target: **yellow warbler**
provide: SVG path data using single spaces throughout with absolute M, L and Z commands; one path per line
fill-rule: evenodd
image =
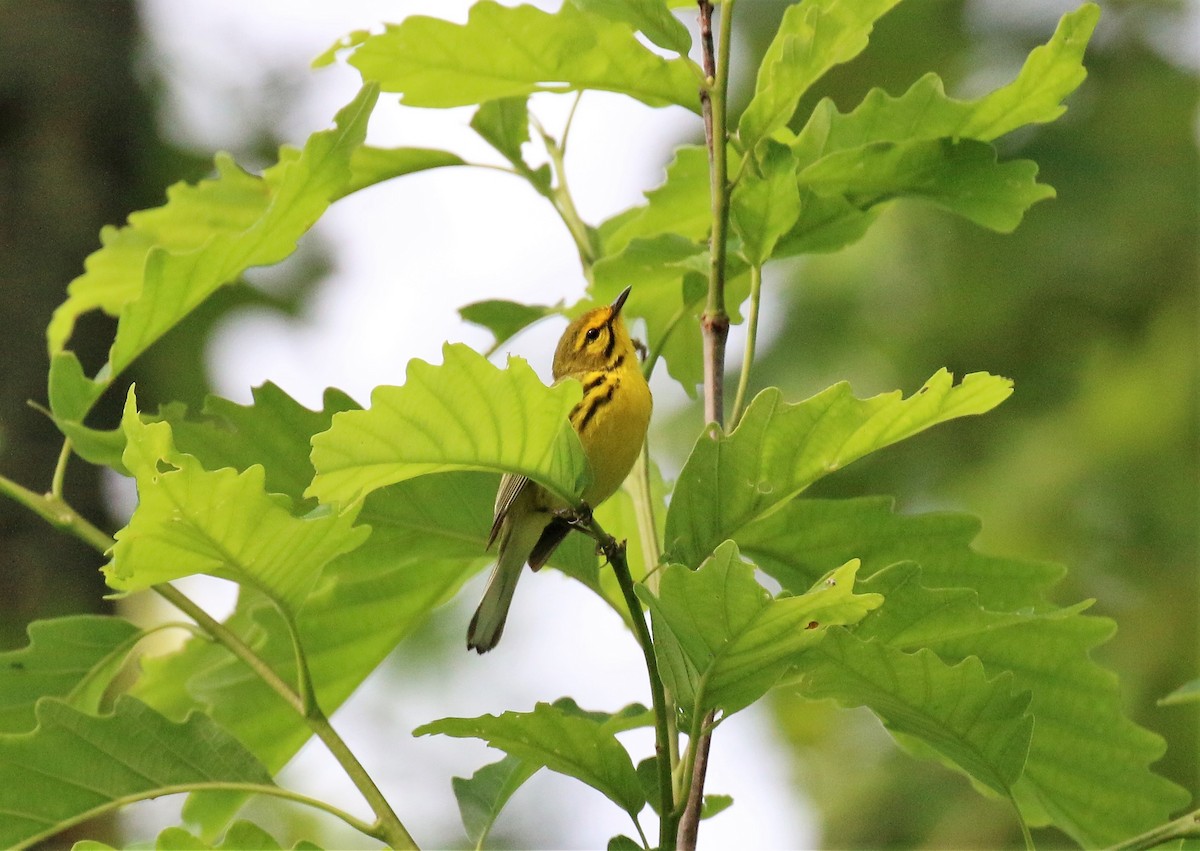
M 569 415 L 589 462 L 594 478 L 581 497 L 588 507 L 595 507 L 613 494 L 627 476 L 643 445 L 652 409 L 652 396 L 639 367 L 637 353 L 620 313 L 631 289 L 626 288 L 611 305 L 592 310 L 575 319 L 560 338 L 553 361 L 553 379 L 575 378 L 583 385 L 583 397 Z M 495 502 L 494 519 L 488 543 L 499 540 L 498 556 L 484 596 L 468 628 L 467 647 L 482 654 L 493 648 L 500 639 L 514 591 L 525 564 L 538 571 L 571 529 L 567 521 L 557 513 L 569 506 L 524 476 L 507 474 L 502 478 Z

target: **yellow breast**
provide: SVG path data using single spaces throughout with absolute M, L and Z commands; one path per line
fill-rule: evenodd
M 593 481 L 583 494 L 583 500 L 593 508 L 608 498 L 620 487 L 636 460 L 644 441 L 652 409 L 651 393 L 634 357 L 628 358 L 622 367 L 608 372 L 590 372 L 578 377 L 584 387 L 584 397 L 572 412 L 571 420 L 579 435 L 593 473 Z

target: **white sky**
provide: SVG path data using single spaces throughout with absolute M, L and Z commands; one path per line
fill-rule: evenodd
M 263 312 L 246 312 L 221 327 L 208 353 L 218 393 L 245 402 L 250 388 L 270 379 L 305 404 L 317 408 L 324 386 L 338 386 L 365 403 L 376 384 L 403 382 L 404 364 L 413 356 L 438 362 L 443 340 L 461 340 L 479 347 L 488 343 L 485 333 L 458 322 L 456 308 L 481 298 L 502 297 L 541 303 L 578 298 L 584 285 L 571 241 L 546 202 L 512 176 L 476 169 L 445 169 L 393 181 L 336 204 L 316 228 L 333 255 L 334 268 L 299 322 Z M 455 669 L 431 671 L 421 683 L 388 684 L 387 671 L 378 672 L 335 718 L 335 723 L 366 763 L 419 843 L 462 835 L 450 781 L 500 757 L 480 744 L 438 737 L 410 738 L 411 729 L 434 718 L 530 709 L 535 702 L 571 695 L 585 708 L 615 710 L 632 701 L 650 703 L 640 654 L 614 614 L 579 585 L 546 572 L 524 578 L 501 646 L 483 658 L 468 653 Z M 168 83 L 167 136 L 195 150 L 242 149 L 253 121 L 266 114 L 292 144 L 327 126 L 360 85 L 357 72 L 344 65 L 309 73 L 307 63 L 344 33 L 420 11 L 463 21 L 467 4 L 461 0 L 209 0 L 201 4 L 141 0 L 153 60 Z M 698 130 L 698 120 L 681 109 L 653 110 L 618 96 L 588 93 L 575 117 L 567 168 L 581 214 L 592 223 L 640 201 L 642 191 L 659 183 L 670 147 Z M 702 826 L 700 848 L 799 848 L 815 844 L 808 805 L 792 788 L 789 764 L 765 714 L 752 709 L 730 719 L 715 736 L 707 790 L 734 796 L 735 806 Z M 543 772 L 516 795 L 496 829 L 509 825 L 543 847 L 594 847 L 633 827 L 616 807 L 582 784 Z M 474 159 L 496 160 L 467 128 L 471 110 L 403 110 L 386 94 L 369 130 L 372 144 L 446 147 Z M 288 769 L 284 781 L 362 813 L 357 796 L 319 747 L 309 746 Z M 561 325 L 546 324 L 510 346 L 545 373 Z M 534 104 L 547 128 L 560 128 L 569 102 L 547 95 Z M 483 588 L 481 575 L 444 616 L 465 623 Z M 192 584 L 214 608 L 229 602 L 219 582 Z M 653 752 L 650 734 L 641 730 L 629 738 L 636 760 Z M 654 385 L 660 407 L 678 392 L 665 383 Z

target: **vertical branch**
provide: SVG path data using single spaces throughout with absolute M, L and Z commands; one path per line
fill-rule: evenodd
M 701 92 L 701 103 L 710 168 L 711 222 L 709 283 L 706 305 L 702 317 L 705 405 L 705 421 L 724 427 L 724 369 L 729 320 L 725 305 L 725 269 L 730 200 L 727 157 L 727 102 L 734 0 L 725 0 L 722 9 L 717 50 L 714 54 L 712 23 L 713 6 L 710 0 L 698 0 L 703 62 L 707 85 Z M 688 746 L 692 753 L 692 769 L 686 805 L 679 824 L 679 848 L 693 851 L 696 845 L 714 714 L 710 713 L 704 720 L 700 736 L 690 740 Z
M 723 376 L 729 321 L 724 299 L 726 248 L 729 213 L 729 197 L 727 157 L 727 98 L 731 36 L 731 22 L 734 0 L 726 0 L 722 10 L 718 52 L 714 55 L 712 25 L 713 6 L 709 0 L 699 0 L 700 24 L 704 68 L 707 84 L 700 94 L 710 168 L 710 191 L 712 212 L 709 283 L 707 301 L 701 319 L 704 347 L 705 420 L 724 425 Z

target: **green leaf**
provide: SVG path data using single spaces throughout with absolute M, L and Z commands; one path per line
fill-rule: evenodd
M 493 348 L 497 349 L 521 331 L 542 319 L 559 313 L 559 307 L 523 304 L 506 300 L 485 300 L 466 305 L 458 311 L 463 320 L 485 328 L 493 334 L 495 339 Z
M 713 794 L 711 795 L 705 795 L 702 800 L 700 820 L 711 818 L 729 808 L 733 803 L 733 797 L 721 794 Z
M 490 561 L 484 551 L 498 477 L 474 473 L 454 473 L 408 481 L 368 496 L 359 517 L 373 528 L 366 544 L 329 564 L 299 616 L 298 630 L 321 707 L 331 714 L 403 639 L 425 621 L 431 611 L 451 599 L 466 580 Z M 311 736 L 311 731 L 292 709 L 236 658 L 204 639 L 191 639 L 177 654 L 145 662 L 146 671 L 134 690 L 140 697 L 175 718 L 191 709 L 204 707 L 275 772 L 283 766 Z M 235 613 L 226 623 L 286 680 L 295 677 L 295 655 L 280 614 L 262 597 L 243 587 Z M 228 816 L 223 803 L 192 810 L 196 818 L 224 820 Z M 244 712 L 247 705 L 257 707 L 254 713 Z
M 777 241 L 794 226 L 801 210 L 799 189 L 796 178 L 796 161 L 787 146 L 767 140 L 764 144 L 751 169 L 747 168 L 731 193 L 730 204 L 730 221 L 735 231 L 742 241 L 742 254 L 751 265 L 760 266 L 771 257 Z
M 897 197 L 920 198 L 981 225 L 1001 232 L 1012 232 L 1020 222 L 1025 212 L 1033 203 L 1054 196 L 1053 188 L 1036 182 L 1037 164 L 1027 160 L 997 163 L 995 151 L 990 144 L 968 140 L 939 139 L 930 141 L 920 140 L 898 143 L 880 142 L 831 154 L 799 172 L 799 183 L 823 195 L 845 195 L 856 205 L 865 207 Z
M 920 565 L 924 582 L 931 587 L 969 587 L 978 595 L 980 604 L 993 611 L 1047 608 L 1043 595 L 1065 572 L 1060 566 L 1049 563 L 998 557 L 976 551 L 970 545 L 982 527 L 978 519 L 967 514 L 943 513 L 904 515 L 893 513 L 893 500 L 887 496 L 844 500 L 797 499 L 743 527 L 735 537 L 740 548 L 786 589 L 799 593 L 837 565 L 854 556 L 863 560 L 862 576 L 869 577 L 898 562 L 911 561 Z
M 1179 687 L 1158 702 L 1160 706 L 1177 705 L 1196 702 L 1200 701 L 1200 679 L 1195 679 Z
M 1027 711 L 1031 699 L 1028 692 L 1014 692 L 1014 678 L 1008 671 L 990 679 L 979 659 L 970 655 L 952 667 L 927 648 L 908 653 L 874 640 L 870 641 L 836 630 L 820 646 L 802 658 L 797 666 L 803 676 L 801 692 L 815 699 L 833 697 L 845 706 L 868 706 L 892 732 L 912 737 L 1001 796 L 1011 797 L 1013 787 L 1024 767 L 1035 719 Z
M 602 722 L 546 703 L 540 703 L 529 713 L 506 712 L 499 716 L 486 715 L 475 718 L 445 718 L 416 728 L 414 736 L 438 734 L 461 738 L 478 738 L 509 754 L 580 780 L 598 790 L 634 818 L 646 803 L 632 762 L 628 753 L 611 732 L 605 732 Z
M 823 476 L 871 452 L 900 441 L 943 421 L 987 412 L 1010 395 L 1012 382 L 983 373 L 969 374 L 956 386 L 950 373 L 942 369 L 915 394 L 904 400 L 898 391 L 864 400 L 854 398 L 847 383 L 838 384 L 802 403 L 786 404 L 778 388 L 767 388 L 753 400 L 736 430 L 728 436 L 711 427 L 699 438 L 680 475 L 667 517 L 665 545 L 671 560 L 690 566 L 698 565 L 724 539 L 735 538 L 746 525 L 771 512 Z
M 446 344 L 442 367 L 415 360 L 410 362 L 404 387 L 376 387 L 369 410 L 336 414 L 330 430 L 313 438 L 312 461 L 318 473 L 307 493 L 325 502 L 351 502 L 381 487 L 425 474 L 455 470 L 499 470 L 527 475 L 569 503 L 576 503 L 590 478 L 586 458 L 567 416 L 582 395 L 578 381 L 563 381 L 548 389 L 523 359 L 510 357 L 508 368 L 501 370 L 462 344 Z
M 36 705 L 37 729 L 23 734 L 0 734 L 0 813 L 0 846 L 7 847 L 43 840 L 68 827 L 134 801 L 221 783 L 273 784 L 270 774 L 240 743 L 204 715 L 192 714 L 182 723 L 174 723 L 133 698 L 124 695 L 117 700 L 113 714 L 96 717 L 77 711 L 59 700 L 45 698 Z
M 108 585 L 122 591 L 133 591 L 191 574 L 204 573 L 260 588 L 293 615 L 300 609 L 328 561 L 359 546 L 369 534 L 367 527 L 353 528 L 358 505 L 338 514 L 326 510 L 305 518 L 294 517 L 282 502 L 266 492 L 264 468 L 254 465 L 241 473 L 229 468 L 207 472 L 194 457 L 179 452 L 175 447 L 169 423 L 142 423 L 131 387 L 122 421 L 128 443 L 123 460 L 138 482 L 139 503 L 128 525 L 117 533 L 111 562 L 104 570 Z
M 774 250 L 774 257 L 779 258 L 812 253 L 826 253 L 838 250 L 861 239 L 877 217 L 878 208 L 862 209 L 841 196 L 821 196 L 809 189 L 801 189 L 800 214 L 795 223 L 788 232 L 781 237 Z
M 832 67 L 850 60 L 865 48 L 874 23 L 900 0 L 808 0 L 787 9 L 759 68 L 754 95 L 739 120 L 738 135 L 743 151 L 752 151 L 760 141 L 782 128 L 791 120 L 800 99 L 810 86 Z
M 437 168 L 467 165 L 466 161 L 456 154 L 442 150 L 412 147 L 384 148 L 366 145 L 361 145 L 354 150 L 350 160 L 351 175 L 344 188 L 335 194 L 333 199 L 336 200 L 373 185 L 393 178 Z
M 527 97 L 513 97 L 489 101 L 481 105 L 472 118 L 471 126 L 480 136 L 505 157 L 519 174 L 529 181 L 536 191 L 547 197 L 552 197 L 552 177 L 549 166 L 545 164 L 535 169 L 526 162 L 522 153 L 522 146 L 529 141 L 529 114 L 527 106 Z
M 40 697 L 61 697 L 69 704 L 86 711 L 97 711 L 100 696 L 134 644 L 145 634 L 123 618 L 95 615 L 79 615 L 32 622 L 27 628 L 29 643 L 26 648 L 0 653 L 0 733 L 26 732 L 36 725 L 34 707 Z
M 654 44 L 684 56 L 688 54 L 692 41 L 687 29 L 679 19 L 672 15 L 663 0 L 570 0 L 581 9 L 617 21 L 623 21 L 642 33 Z
M 202 419 L 189 418 L 186 407 L 180 404 L 166 405 L 154 419 L 169 423 L 176 448 L 181 452 L 196 457 L 205 469 L 229 467 L 243 472 L 256 465 L 264 469 L 266 491 L 286 495 L 299 504 L 304 502 L 304 493 L 315 473 L 309 458 L 311 435 L 328 429 L 335 413 L 360 408 L 355 402 L 339 390 L 326 390 L 322 411 L 312 411 L 299 404 L 276 385 L 269 382 L 252 390 L 252 405 L 244 406 L 216 396 L 205 399 Z
M 687 57 L 665 60 L 639 43 L 629 24 L 588 13 L 567 2 L 556 14 L 527 6 L 507 7 L 485 0 L 471 7 L 466 25 L 413 14 L 399 24 L 389 24 L 382 34 L 371 36 L 356 48 L 349 61 L 367 81 L 378 81 L 385 91 L 402 93 L 402 102 L 411 106 L 448 107 L 469 105 L 542 91 L 563 92 L 596 89 L 624 93 L 655 107 L 678 103 L 698 113 L 698 69 Z
M 978 554 L 969 547 L 979 522 L 967 517 L 952 515 L 891 516 L 882 500 L 824 501 L 793 500 L 774 515 L 747 526 L 737 538 L 763 569 L 789 587 L 797 587 L 846 558 L 863 553 L 865 588 L 886 594 L 887 604 L 856 628 L 857 639 L 872 639 L 909 654 L 928 648 L 949 665 L 977 656 L 990 679 L 1011 672 L 1014 690 L 1029 692 L 1035 724 L 1023 775 L 1012 788 L 1024 819 L 1032 825 L 1052 823 L 1086 846 L 1101 846 L 1144 831 L 1163 822 L 1187 801 L 1187 793 L 1148 769 L 1164 753 L 1163 741 L 1124 717 L 1116 678 L 1090 659 L 1091 650 L 1112 635 L 1111 621 L 1081 615 L 1086 605 L 1057 610 L 1041 595 L 1063 572 L 1054 566 Z M 921 563 L 920 573 L 912 566 L 888 567 L 907 558 Z
M 52 409 L 58 418 L 79 421 L 109 383 L 139 355 L 221 286 L 233 281 L 249 267 L 276 263 L 295 251 L 296 242 L 324 212 L 331 200 L 344 190 L 351 176 L 350 159 L 365 137 L 367 120 L 379 93 L 375 87 L 366 85 L 356 98 L 338 113 L 335 128 L 312 134 L 302 150 L 282 147 L 279 162 L 258 178 L 243 171 L 226 155 L 216 157 L 218 177 L 193 186 L 177 185 L 168 190 L 168 203 L 161 207 L 132 214 L 126 228 L 105 228 L 101 233 L 102 248 L 87 258 L 84 274 L 69 284 L 67 300 L 55 311 L 46 333 L 52 361 L 50 395 Z M 62 354 L 79 316 L 97 308 L 120 319 L 108 361 L 94 380 L 86 379 L 75 357 Z
M 706 148 L 698 145 L 684 145 L 676 149 L 674 158 L 667 168 L 665 181 L 659 186 L 645 193 L 646 204 L 627 211 L 601 224 L 599 230 L 606 257 L 619 253 L 635 239 L 672 234 L 692 242 L 697 242 L 706 238 L 712 224 L 711 191 Z M 731 168 L 740 162 L 740 156 L 731 148 L 729 152 Z
M 469 778 L 452 777 L 452 785 L 469 841 L 477 848 L 481 847 L 501 811 L 516 790 L 540 769 L 542 765 L 510 754 L 497 762 L 482 767 Z
M 695 571 L 680 565 L 670 565 L 661 572 L 657 595 L 639 585 L 639 596 L 649 607 L 654 625 L 656 651 L 665 687 L 696 716 L 718 708 L 726 717 L 753 703 L 770 689 L 807 649 L 819 642 L 831 626 L 855 623 L 884 601 L 878 594 L 855 595 L 854 582 L 858 561 L 848 562 L 804 595 L 773 598 L 754 578 L 754 567 L 738 558 L 736 545 L 727 541 Z
M 258 851 L 279 851 L 282 847 L 278 841 L 259 826 L 247 821 L 240 820 L 232 824 L 219 844 L 215 845 L 205 841 L 182 827 L 169 827 L 159 833 L 154 845 L 155 851 L 244 851 L 249 848 Z M 320 851 L 319 847 L 307 841 L 303 841 L 292 847 L 306 849 L 306 851 Z M 110 847 L 96 842 L 96 851 Z M 83 847 L 83 843 L 77 843 L 72 851 L 77 851 Z

